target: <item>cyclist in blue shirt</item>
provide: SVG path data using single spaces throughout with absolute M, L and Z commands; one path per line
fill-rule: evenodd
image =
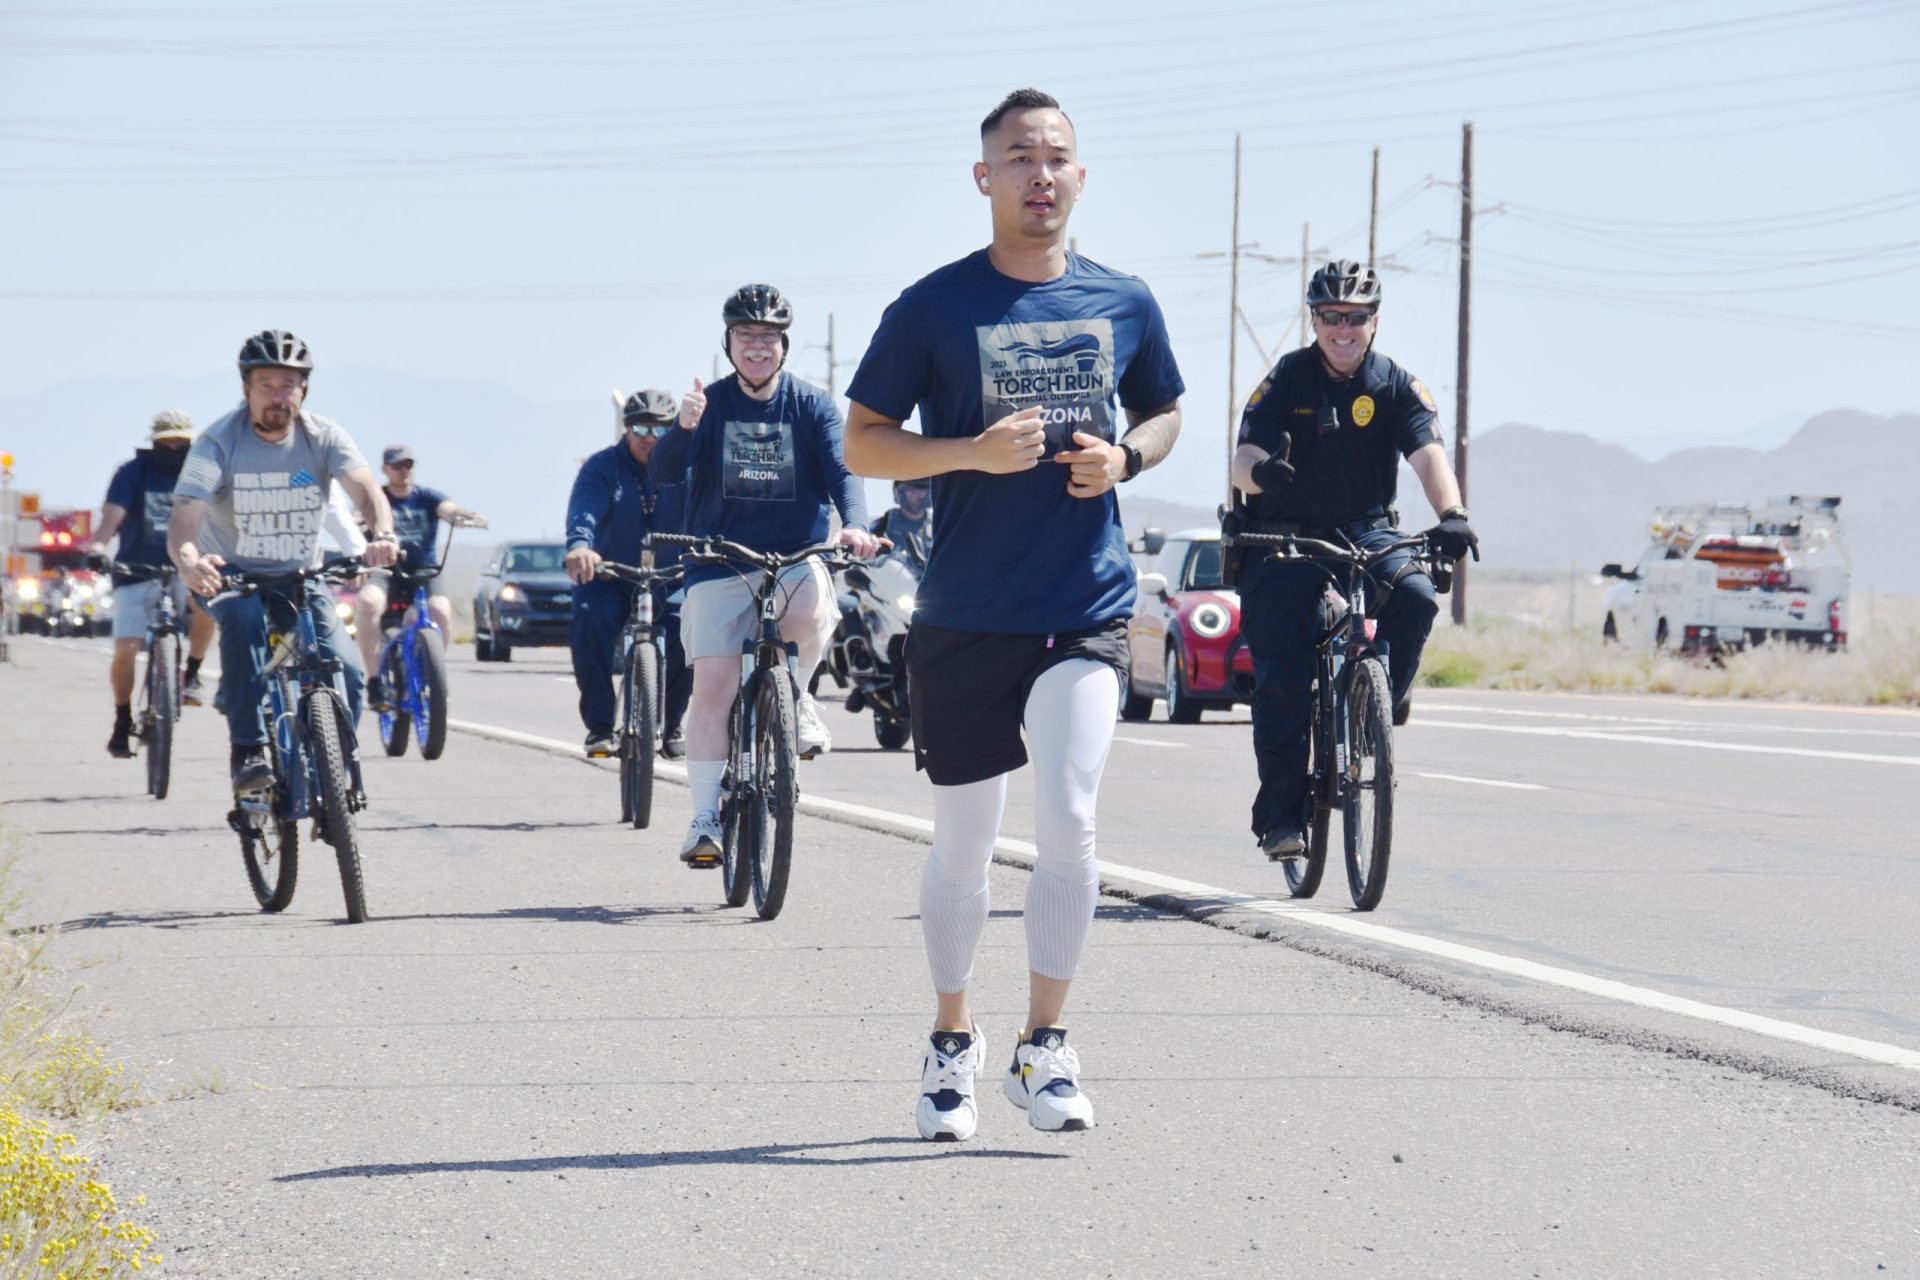
M 117 534 L 119 561 L 130 566 L 156 568 L 167 563 L 166 530 L 173 503 L 174 489 L 195 434 L 190 418 L 178 409 L 157 413 L 150 427 L 150 448 L 136 451 L 134 458 L 118 467 L 110 483 L 91 551 L 103 557 Z M 136 657 L 143 649 L 161 589 L 159 581 L 115 575 L 113 628 L 114 648 L 109 678 L 115 702 L 115 724 L 106 750 L 118 759 L 133 756 L 131 703 L 135 682 Z M 199 671 L 217 631 L 213 621 L 177 578 L 173 586 L 179 616 L 188 623 L 187 656 L 181 693 L 184 705 L 200 705 L 204 695 Z
M 687 477 L 687 533 L 718 536 L 769 554 L 797 551 L 827 541 L 836 509 L 843 526 L 834 538 L 860 555 L 870 555 L 880 543 L 868 530 L 862 490 L 842 459 L 842 418 L 827 394 L 784 371 L 794 310 L 772 285 L 750 283 L 723 303 L 724 344 L 735 373 L 706 388 L 697 380 L 682 402 L 679 425 L 655 452 L 651 466 L 657 478 Z M 754 585 L 728 568 L 698 568 L 687 573 L 682 638 L 695 675 L 687 729 L 687 763 L 694 815 L 680 855 L 692 867 L 718 866 L 720 855 L 719 793 L 728 749 L 729 712 L 739 687 L 741 647 L 757 626 Z M 806 690 L 837 621 L 837 599 L 823 565 L 813 559 L 786 570 L 787 606 L 780 624 L 783 638 L 797 645 L 800 689 Z M 800 758 L 811 758 L 830 749 L 830 739 L 811 696 L 802 694 L 795 709 Z
M 972 174 L 992 209 L 992 243 L 913 284 L 888 308 L 851 384 L 846 456 L 859 474 L 894 479 L 933 476 L 934 533 L 907 646 L 916 760 L 934 786 L 934 837 L 921 882 L 920 912 L 937 1005 L 915 1116 L 924 1139 L 965 1140 L 976 1131 L 974 1081 L 985 1051 L 967 999 L 975 955 L 988 911 L 988 871 L 1012 769 L 1035 764 L 1037 861 L 1024 911 L 1030 974 L 1029 1010 L 1002 1089 L 1039 1130 L 1084 1130 L 1093 1120 L 1061 1018 L 1099 896 L 1093 816 L 1126 671 L 1125 627 L 1136 593 L 1113 488 L 1166 457 L 1179 431 L 1182 386 L 1159 307 L 1144 282 L 1070 252 L 1066 225 L 1085 183 L 1074 126 L 1053 98 L 1028 88 L 1007 96 L 981 124 L 982 155 Z M 921 434 L 900 429 L 917 408 Z M 1129 422 L 1123 433 L 1114 413 L 1116 397 Z
M 670 478 L 658 480 L 648 467 L 662 437 L 671 433 L 678 412 L 672 393 L 661 390 L 636 391 L 623 405 L 624 439 L 588 457 L 576 477 L 568 503 L 566 570 L 574 585 L 569 642 L 589 757 L 611 757 L 619 747 L 613 731 L 619 708 L 613 682 L 620 633 L 631 611 L 633 585 L 596 579 L 594 574 L 603 559 L 637 565 L 651 531 L 680 532 L 684 518 L 684 486 Z
M 459 521 L 484 530 L 488 522 L 482 514 L 462 507 L 437 490 L 416 484 L 412 474 L 417 460 L 406 445 L 389 445 L 383 452 L 384 491 L 392 511 L 400 556 L 395 568 L 403 571 L 433 568 L 437 562 L 439 525 L 442 520 Z M 381 623 L 388 605 L 392 569 L 376 569 L 365 574 L 355 605 L 356 634 L 368 673 L 366 703 L 377 711 L 385 705 L 386 693 L 380 673 Z M 450 642 L 453 634 L 450 599 L 438 589 L 429 591 L 428 613 Z M 438 579 L 429 584 L 437 589 Z

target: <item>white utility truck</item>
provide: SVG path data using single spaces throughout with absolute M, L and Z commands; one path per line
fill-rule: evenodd
M 1694 504 L 1659 507 L 1651 520 L 1651 543 L 1634 567 L 1606 564 L 1601 575 L 1620 580 L 1607 592 L 1603 638 L 1630 645 L 1714 654 L 1769 641 L 1784 641 L 1838 651 L 1846 646 L 1850 567 L 1838 514 L 1840 498 L 1788 495 L 1760 504 Z

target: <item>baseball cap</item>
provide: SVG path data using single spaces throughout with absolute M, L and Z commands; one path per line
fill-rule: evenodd
M 383 452 L 383 465 L 391 466 L 403 462 L 409 462 L 414 461 L 414 456 L 409 448 L 404 445 L 389 445 Z
M 161 411 L 154 416 L 150 430 L 150 439 L 155 442 L 166 440 L 193 440 L 195 432 L 191 419 L 184 411 L 171 409 Z

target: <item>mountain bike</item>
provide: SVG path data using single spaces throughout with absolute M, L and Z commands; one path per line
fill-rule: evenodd
M 796 701 L 800 694 L 796 646 L 781 640 L 778 627 L 787 600 L 779 579 L 782 571 L 816 557 L 829 573 L 849 566 L 853 559 L 835 544 L 823 544 L 787 554 L 766 554 L 720 538 L 653 534 L 652 543 L 686 547 L 686 567 L 726 566 L 752 586 L 752 578 L 739 567 L 760 571 L 754 588 L 759 621 L 757 634 L 742 644 L 742 683 L 731 710 L 729 754 L 722 780 L 722 862 L 724 899 L 728 906 L 742 906 L 751 892 L 760 919 L 775 919 L 783 906 L 790 876 L 794 815 L 798 797 Z
M 350 923 L 368 919 L 363 871 L 354 815 L 365 807 L 356 741 L 342 682 L 343 663 L 321 648 L 308 602 L 317 582 L 343 580 L 363 571 L 358 558 L 345 558 L 289 574 L 231 573 L 225 578 L 229 585 L 214 601 L 259 593 L 266 606 L 269 657 L 262 671 L 262 708 L 268 728 L 268 755 L 274 775 L 269 788 L 239 796 L 228 822 L 239 836 L 250 883 L 263 910 L 283 911 L 293 899 L 299 863 L 299 821 L 311 816 L 313 837 L 334 846 Z
M 665 632 L 655 628 L 655 588 L 676 584 L 684 573 L 678 565 L 665 571 L 602 560 L 596 572 L 599 578 L 634 585 L 630 614 L 621 634 L 618 651 L 622 674 L 618 753 L 621 787 L 621 820 L 640 830 L 650 826 L 655 764 L 664 709 L 662 671 L 664 659 Z
M 143 745 L 146 753 L 148 793 L 156 799 L 165 799 L 169 792 L 174 728 L 181 715 L 182 699 L 181 629 L 174 588 L 179 576 L 175 565 L 144 566 L 102 561 L 97 569 L 134 581 L 156 581 L 161 589 L 148 626 L 145 646 L 146 664 L 139 706 L 134 715 L 134 735 Z
M 1291 897 L 1312 898 L 1319 888 L 1325 868 L 1332 814 L 1341 814 L 1343 850 L 1352 902 L 1360 912 L 1375 909 L 1384 895 L 1391 855 L 1395 780 L 1392 732 L 1393 707 L 1389 674 L 1390 652 L 1371 637 L 1367 615 L 1373 583 L 1367 570 L 1390 556 L 1411 549 L 1440 592 L 1450 591 L 1452 568 L 1423 535 L 1399 539 L 1371 551 L 1292 534 L 1231 533 L 1222 535 L 1225 545 L 1267 551 L 1275 558 L 1313 566 L 1327 577 L 1326 628 L 1316 641 L 1305 831 L 1306 855 L 1282 862 Z
M 434 565 L 409 569 L 395 565 L 389 571 L 387 611 L 380 622 L 384 635 L 379 664 L 386 704 L 378 709 L 378 732 L 388 757 L 405 755 L 410 728 L 417 739 L 423 760 L 436 760 L 443 754 L 448 729 L 446 636 L 433 619 L 428 604 L 430 592 L 427 586 L 444 568 L 454 528 L 466 526 L 466 520 L 448 520 L 448 534 Z

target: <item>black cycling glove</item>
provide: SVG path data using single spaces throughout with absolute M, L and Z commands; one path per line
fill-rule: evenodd
M 1288 461 L 1291 445 L 1290 434 L 1282 434 L 1276 450 L 1251 468 L 1250 478 L 1265 494 L 1275 494 L 1285 489 L 1293 481 L 1295 469 Z
M 1454 507 L 1444 513 L 1439 523 L 1427 532 L 1426 536 L 1435 548 L 1449 560 L 1459 560 L 1471 553 L 1475 560 L 1479 559 L 1479 539 L 1469 522 L 1468 514 L 1464 508 Z

